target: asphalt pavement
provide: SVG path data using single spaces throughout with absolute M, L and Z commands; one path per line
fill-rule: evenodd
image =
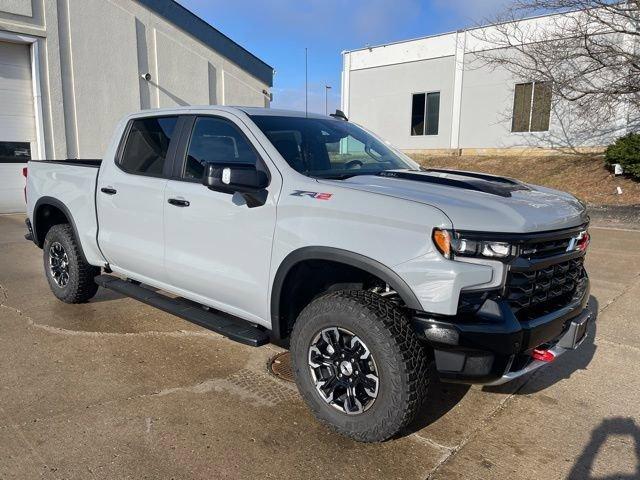
M 582 347 L 523 380 L 500 387 L 472 387 L 432 382 L 431 400 L 414 425 L 396 439 L 380 444 L 361 444 L 338 436 L 317 423 L 304 405 L 293 384 L 277 379 L 266 369 L 269 359 L 282 350 L 272 345 L 257 348 L 245 347 L 180 319 L 103 289 L 86 305 L 66 305 L 53 298 L 43 275 L 42 252 L 24 238 L 23 215 L 0 215 L 0 479 L 62 478 L 247 479 L 267 478 L 312 479 L 502 479 L 507 478 L 640 479 L 640 231 L 594 228 L 586 265 L 592 280 L 592 305 L 598 320 Z

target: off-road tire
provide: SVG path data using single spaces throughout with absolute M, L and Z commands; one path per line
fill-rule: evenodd
M 100 268 L 88 264 L 81 253 L 80 249 L 72 228 L 69 224 L 59 224 L 53 226 L 47 233 L 43 247 L 43 257 L 45 274 L 53 294 L 60 300 L 66 303 L 83 303 L 89 300 L 97 293 L 98 286 L 93 279 L 100 273 Z M 63 286 L 58 285 L 51 272 L 49 261 L 51 245 L 57 242 L 62 246 L 68 258 L 68 282 Z
M 380 442 L 395 436 L 414 419 L 425 399 L 428 385 L 429 371 L 431 367 L 425 348 L 418 340 L 406 316 L 400 307 L 376 294 L 368 291 L 355 290 L 334 292 L 315 299 L 300 314 L 293 328 L 290 346 L 295 380 L 301 395 L 317 418 L 336 432 L 362 442 Z M 328 327 L 337 327 L 349 330 L 365 342 L 375 361 L 379 376 L 378 396 L 369 409 L 354 415 L 348 415 L 325 402 L 316 389 L 308 363 L 308 352 L 312 342 L 319 332 Z

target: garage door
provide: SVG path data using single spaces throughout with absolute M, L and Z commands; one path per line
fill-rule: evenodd
M 22 169 L 31 157 L 31 152 L 35 150 L 35 123 L 29 46 L 25 45 L 0 41 L 0 213 L 21 212 L 25 210 L 25 205 L 23 192 L 24 184 Z

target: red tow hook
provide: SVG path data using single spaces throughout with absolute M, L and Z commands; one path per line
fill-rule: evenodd
M 555 354 L 551 351 L 547 349 L 534 349 L 531 355 L 531 357 L 535 360 L 537 360 L 545 362 L 551 362 L 555 360 Z

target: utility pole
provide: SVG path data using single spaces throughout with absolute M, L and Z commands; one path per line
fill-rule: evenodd
M 325 115 L 328 115 L 328 92 L 332 87 L 328 85 L 325 84 Z
M 308 49 L 309 48 L 305 47 L 305 117 L 308 117 Z

